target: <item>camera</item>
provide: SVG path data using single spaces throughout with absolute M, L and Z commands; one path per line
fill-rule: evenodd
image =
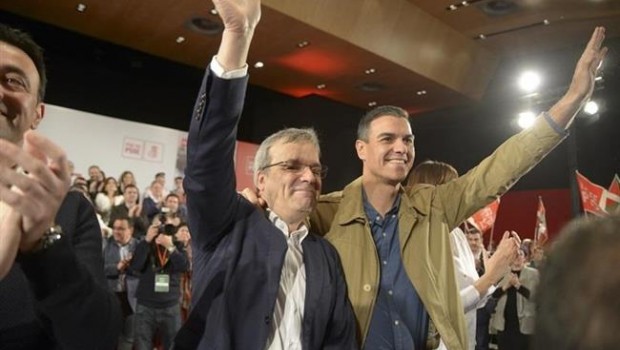
M 175 235 L 177 231 L 177 227 L 175 225 L 167 223 L 167 215 L 170 211 L 168 208 L 162 207 L 158 216 L 160 224 L 158 229 L 158 233 L 163 234 L 170 236 L 174 236 Z

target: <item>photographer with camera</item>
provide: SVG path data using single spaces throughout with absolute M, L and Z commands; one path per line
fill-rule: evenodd
M 181 274 L 189 270 L 189 260 L 182 243 L 177 241 L 174 236 L 178 226 L 171 223 L 166 212 L 162 212 L 154 218 L 152 225 L 148 229 L 144 239 L 139 242 L 135 250 L 130 269 L 139 275 L 139 280 L 136 294 L 137 300 L 137 305 L 135 313 L 135 327 L 134 342 L 136 350 L 153 349 L 153 336 L 159 330 L 162 344 L 165 349 L 169 349 L 176 333 L 181 326 L 181 317 L 179 300 L 181 293 L 180 286 Z

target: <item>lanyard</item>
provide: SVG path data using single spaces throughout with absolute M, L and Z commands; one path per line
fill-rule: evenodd
M 157 244 L 156 247 L 158 260 L 160 264 L 160 267 L 163 269 L 169 259 L 169 254 L 167 249 Z

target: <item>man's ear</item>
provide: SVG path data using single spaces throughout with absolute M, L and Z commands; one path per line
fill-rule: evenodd
M 359 159 L 363 161 L 367 160 L 366 159 L 366 146 L 367 146 L 366 142 L 365 142 L 361 140 L 356 140 L 355 146 L 357 153 Z
M 36 107 L 35 111 L 36 115 L 31 124 L 30 128 L 34 130 L 35 129 L 36 129 L 43 118 L 44 116 L 45 110 L 45 106 L 41 101 Z
M 265 178 L 266 176 L 264 172 L 262 171 L 260 171 L 257 176 L 256 181 L 257 190 L 259 195 L 264 191 L 265 187 Z

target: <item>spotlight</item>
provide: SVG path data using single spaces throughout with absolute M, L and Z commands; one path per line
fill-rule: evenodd
M 540 84 L 541 80 L 539 74 L 535 72 L 529 71 L 527 71 L 522 74 L 519 79 L 518 83 L 521 89 L 527 92 L 531 92 L 536 90 Z
M 534 122 L 536 118 L 536 116 L 533 112 L 529 111 L 525 112 L 522 112 L 518 114 L 518 125 L 523 129 L 525 129 L 533 125 Z
M 599 108 L 598 104 L 594 101 L 588 101 L 584 107 L 584 112 L 590 115 L 593 115 L 599 112 Z

